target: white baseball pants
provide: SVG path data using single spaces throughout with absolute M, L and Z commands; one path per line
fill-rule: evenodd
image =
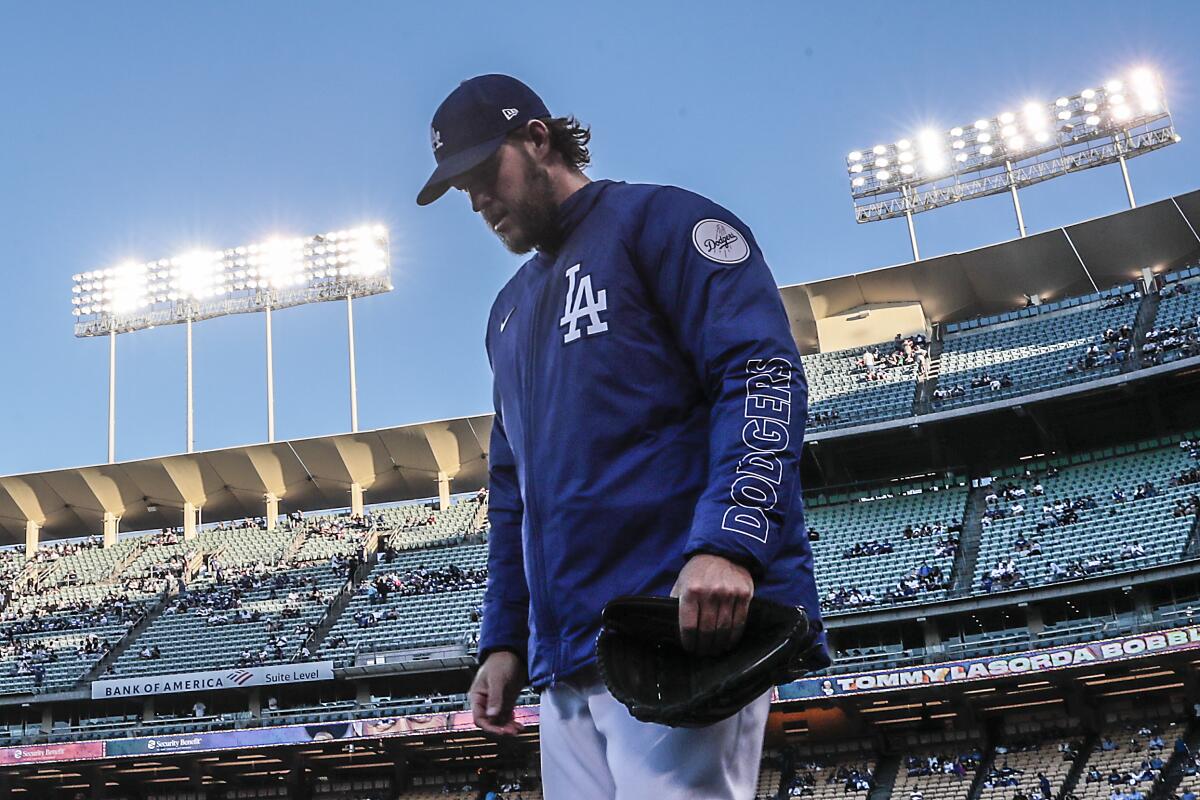
M 769 691 L 727 720 L 701 728 L 676 728 L 639 722 L 610 694 L 593 669 L 577 678 L 562 682 L 542 692 L 540 706 L 541 773 L 545 800 L 752 800 L 756 790 L 770 697 Z

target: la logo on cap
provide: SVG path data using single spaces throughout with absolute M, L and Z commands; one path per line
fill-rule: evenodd
M 443 144 L 440 131 L 431 127 L 430 131 L 431 143 L 433 150 L 437 151 Z
M 502 112 L 506 120 L 511 121 L 519 112 L 519 110 L 515 108 L 504 108 Z

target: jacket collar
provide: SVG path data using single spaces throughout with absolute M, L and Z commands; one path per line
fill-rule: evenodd
M 559 207 L 556 220 L 560 231 L 560 242 L 565 243 L 570 237 L 575 228 L 582 222 L 598 202 L 602 194 L 607 187 L 614 185 L 614 181 L 601 179 L 589 182 L 569 196 Z

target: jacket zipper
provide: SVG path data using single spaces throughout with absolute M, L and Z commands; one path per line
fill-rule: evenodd
M 550 684 L 555 683 L 559 665 L 559 637 L 558 622 L 552 606 L 548 601 L 549 589 L 545 566 L 545 543 L 537 524 L 535 479 L 527 482 L 526 494 L 527 510 L 530 522 L 530 537 L 538 539 L 532 553 L 534 558 L 536 575 L 535 586 L 529 588 L 539 590 L 539 626 L 543 631 L 553 630 L 555 643 L 552 654 Z M 529 365 L 525 374 L 527 416 L 524 427 L 525 447 L 528 469 L 532 472 L 539 462 L 534 453 L 534 437 L 532 433 L 532 418 L 537 407 L 535 401 L 535 373 L 537 365 L 538 325 L 557 270 L 557 258 L 548 269 L 549 275 L 544 278 L 545 284 L 539 288 L 529 327 Z M 548 620 L 552 626 L 544 625 Z

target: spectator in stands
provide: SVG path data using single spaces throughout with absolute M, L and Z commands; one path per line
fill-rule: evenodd
M 1127 559 L 1140 557 L 1145 555 L 1145 551 L 1143 547 L 1137 540 L 1125 545 L 1120 552 L 1120 558 Z
M 876 595 L 868 589 L 864 591 L 856 587 L 849 588 L 840 587 L 836 589 L 831 589 L 821 601 L 822 608 L 828 610 L 839 610 L 874 605 L 879 601 Z
M 984 591 L 991 591 L 1025 587 L 1027 582 L 1022 573 L 1017 567 L 1016 563 L 1011 557 L 1007 559 L 1001 559 L 990 571 L 986 577 L 990 579 L 983 585 Z
M 811 411 L 808 418 L 809 423 L 814 427 L 818 427 L 824 425 L 831 425 L 839 422 L 841 418 L 839 412 L 835 409 Z
M 956 397 L 963 397 L 966 393 L 966 389 L 961 385 L 955 385 L 942 388 L 941 386 L 933 391 L 933 401 L 940 401 Z
M 843 558 L 847 559 L 868 556 L 873 556 L 883 554 L 892 553 L 894 549 L 893 545 L 887 542 L 882 543 L 872 540 L 867 542 L 857 543 L 852 547 L 843 552 Z

